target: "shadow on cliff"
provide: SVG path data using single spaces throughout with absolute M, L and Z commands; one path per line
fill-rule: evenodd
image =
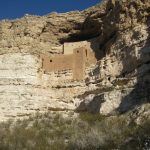
M 103 101 L 100 97 L 102 96 L 97 95 L 99 96 L 94 96 L 91 100 L 86 98 L 83 102 L 80 103 L 80 104 L 76 110 L 78 112 L 85 112 L 94 113 L 98 113 L 100 111 L 101 105 L 103 102 Z
M 136 65 L 137 71 L 135 72 L 137 73 L 132 76 L 132 72 L 130 75 L 130 72 L 122 72 L 122 77 L 129 78 L 135 77 L 137 78 L 137 82 L 133 90 L 126 96 L 122 99 L 121 103 L 117 109 L 120 113 L 122 113 L 126 112 L 130 110 L 133 110 L 134 108 L 143 104 L 150 103 L 150 15 L 148 18 L 147 25 L 148 29 L 147 27 L 148 37 L 146 43 L 143 41 L 144 42 L 139 44 L 143 44 L 141 49 L 140 48 L 141 57 L 139 61 L 137 59 L 136 62 L 137 63 Z M 126 66 L 125 62 L 122 62 L 123 66 Z M 128 53 L 126 57 L 128 60 Z M 131 50 L 133 49 L 130 46 Z M 133 58 L 131 59 L 135 59 L 137 58 Z M 128 67 L 130 67 L 129 65 Z
M 135 51 L 134 47 L 135 45 L 130 46 L 126 46 L 122 51 L 126 51 L 126 55 L 124 61 L 122 59 L 123 70 L 119 77 L 117 78 L 122 78 L 127 79 L 136 78 L 137 81 L 135 86 L 131 88 L 129 87 L 124 89 L 120 89 L 122 95 L 126 95 L 121 101 L 120 105 L 119 106 L 116 110 L 117 112 L 124 113 L 134 109 L 135 108 L 142 105 L 143 104 L 150 103 L 150 15 L 147 20 L 147 30 L 148 36 L 146 41 L 140 41 L 140 43 L 138 43 L 137 47 L 142 47 L 139 51 L 140 55 L 140 58 L 135 57 L 128 52 L 127 49 L 131 52 Z M 104 102 L 102 97 L 96 96 L 90 102 L 86 104 L 86 99 L 82 102 L 81 103 L 77 109 L 78 110 L 83 111 L 87 111 L 94 113 L 99 113 L 101 108 L 102 103 Z M 112 43 L 115 42 L 116 35 L 115 32 L 111 32 L 113 33 L 110 39 L 112 40 L 107 41 Z M 105 43 L 106 47 L 105 45 L 104 47 L 106 51 L 107 48 Z M 133 73 L 135 69 L 136 71 L 137 72 Z M 132 37 L 135 38 L 139 38 L 137 37 Z M 105 57 L 105 54 L 102 56 Z M 127 63 L 128 60 L 128 65 Z M 83 99 L 86 97 L 82 98 Z
M 126 69 L 127 65 L 125 61 L 122 61 L 123 67 L 124 67 L 122 72 L 120 76 L 117 78 L 123 78 L 127 79 L 136 78 L 137 82 L 135 86 L 130 89 L 130 87 L 120 90 L 122 94 L 122 95 L 126 95 L 121 101 L 119 107 L 115 110 L 120 113 L 124 113 L 128 111 L 132 110 L 136 107 L 146 103 L 149 103 L 150 101 L 150 29 L 149 27 L 148 32 L 149 35 L 145 44 L 145 43 L 140 50 L 141 56 L 140 60 L 136 60 L 136 64 L 132 64 L 135 65 L 135 69 L 137 68 L 136 74 L 131 73 L 133 72 L 131 65 L 130 67 L 129 65 Z M 94 94 L 93 91 L 82 94 L 84 95 L 79 95 L 78 98 L 84 100 L 80 104 L 76 110 L 77 111 L 87 111 L 91 113 L 99 113 L 103 102 L 105 102 L 103 96 L 104 95 L 98 95 L 103 92 L 108 92 L 114 89 L 104 89 L 104 91 L 94 91 Z M 93 94 L 97 96 L 95 96 L 89 100 L 85 98 L 87 98 L 89 94 Z M 128 48 L 132 51 L 133 50 L 132 47 L 130 47 Z M 126 56 L 127 61 L 128 59 L 128 52 Z M 129 72 L 126 72 L 127 69 L 129 69 Z M 130 58 L 132 60 L 137 58 Z M 129 90 L 131 92 L 126 92 Z M 130 65 L 131 61 L 129 64 Z

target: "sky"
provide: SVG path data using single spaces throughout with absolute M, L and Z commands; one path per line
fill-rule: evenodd
M 39 16 L 45 15 L 51 12 L 66 12 L 74 10 L 82 10 L 89 7 L 94 5 L 100 2 L 100 0 L 0 0 L 0 20 L 5 19 L 14 19 L 19 18 L 25 15 L 26 14 L 37 15 L 41 15 Z

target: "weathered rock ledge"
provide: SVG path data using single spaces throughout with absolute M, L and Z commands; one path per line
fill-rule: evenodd
M 147 106 L 150 101 L 150 15 L 150 5 L 149 0 L 132 0 L 134 1 L 126 0 L 121 1 L 117 0 L 104 0 L 101 4 L 80 12 L 78 11 L 61 14 L 53 13 L 42 17 L 29 15 L 17 20 L 2 20 L 0 23 L 0 121 L 10 118 L 27 116 L 38 111 L 43 112 L 47 110 L 58 111 L 87 111 L 96 113 L 99 112 L 106 115 L 116 112 L 126 112 L 135 108 Z M 51 56 L 62 53 L 62 47 L 64 42 L 70 42 L 83 41 L 86 40 L 91 43 L 91 47 L 94 51 L 98 62 L 94 66 L 90 66 L 86 71 L 86 76 L 85 80 L 79 81 L 75 81 L 71 80 L 72 73 L 68 70 L 59 72 L 45 72 L 42 70 L 41 63 L 40 54 L 44 54 Z M 146 114 L 150 113 L 148 108 L 146 110 Z M 95 42 L 98 47 L 94 48 Z

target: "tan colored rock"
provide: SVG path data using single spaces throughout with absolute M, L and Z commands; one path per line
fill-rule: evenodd
M 5 120 L 12 117 L 16 117 L 27 116 L 37 111 L 42 112 L 48 110 L 57 111 L 78 110 L 82 111 L 99 112 L 103 114 L 109 114 L 115 111 L 124 112 L 142 106 L 147 107 L 143 105 L 149 103 L 150 99 L 149 91 L 150 91 L 150 32 L 150 5 L 149 0 L 132 0 L 134 1 L 126 0 L 121 1 L 115 0 L 104 0 L 102 3 L 80 12 L 76 11 L 58 14 L 59 13 L 52 13 L 42 17 L 27 15 L 20 19 L 14 20 L 4 20 L 0 21 L 0 107 L 0 120 Z M 42 54 L 53 57 L 63 53 L 62 47 L 65 42 L 79 42 L 84 43 L 88 41 L 90 46 L 95 53 L 95 57 L 99 61 L 95 64 L 89 64 L 85 71 L 85 79 L 81 81 L 76 81 L 72 80 L 73 71 L 65 70 L 54 72 L 45 72 L 42 68 L 42 61 L 39 56 Z

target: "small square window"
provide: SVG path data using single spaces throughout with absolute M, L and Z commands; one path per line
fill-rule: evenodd
M 52 62 L 52 60 L 49 61 Z

